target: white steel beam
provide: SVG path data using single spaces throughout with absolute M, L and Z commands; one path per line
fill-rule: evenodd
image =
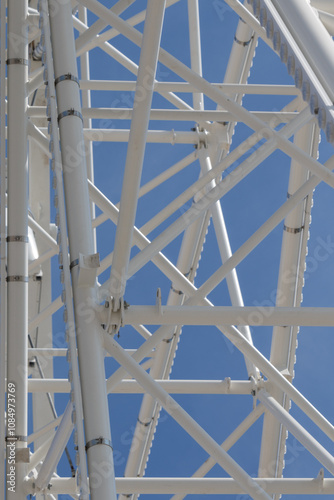
M 185 494 L 192 494 L 211 495 L 209 494 L 223 495 L 227 494 L 242 495 L 243 491 L 234 479 L 226 478 L 182 478 L 175 477 L 171 478 L 116 478 L 116 484 L 117 492 L 148 494 L 171 494 L 176 492 Z M 276 494 L 305 495 L 326 495 L 333 494 L 334 490 L 334 480 L 331 478 L 322 479 L 312 478 L 293 479 L 287 478 L 285 479 L 254 479 L 255 483 L 264 489 L 269 494 Z
M 176 121 L 203 122 L 207 121 L 220 122 L 226 122 L 235 120 L 234 115 L 230 112 L 223 110 L 209 110 L 155 109 L 151 109 L 150 114 L 150 120 L 163 121 Z M 133 116 L 133 108 L 120 107 L 112 108 L 94 108 L 85 106 L 82 110 L 83 117 L 87 119 L 131 120 Z M 251 114 L 265 122 L 270 122 L 275 118 L 278 123 L 288 123 L 297 116 L 297 112 L 259 111 L 250 111 Z M 45 112 L 46 108 L 42 106 L 33 106 L 28 109 L 28 117 L 36 117 L 45 116 Z M 93 133 L 98 134 L 99 129 L 95 129 L 85 124 L 85 133 L 90 135 Z
M 251 395 L 254 390 L 254 382 L 247 380 L 235 381 L 230 379 L 220 380 L 174 380 L 156 379 L 156 381 L 168 394 L 227 394 L 225 395 L 238 394 Z M 68 393 L 70 390 L 70 383 L 65 379 L 29 379 L 28 384 L 28 391 L 32 393 L 42 392 L 59 393 Z M 136 380 L 122 380 L 117 386 L 113 387 L 110 393 L 117 394 L 142 394 L 145 392 Z
M 148 128 L 149 116 L 153 93 L 154 79 L 156 71 L 165 5 L 165 0 L 148 1 L 148 5 L 141 51 L 136 89 L 134 101 L 135 105 L 131 126 L 124 173 L 119 216 L 115 239 L 114 252 L 110 282 L 110 292 L 113 298 L 113 307 L 116 311 L 120 306 L 120 301 L 123 297 L 125 289 L 132 241 L 133 230 L 137 206 L 141 175 L 144 157 L 146 137 Z
M 261 84 L 221 83 L 211 83 L 211 86 L 219 88 L 227 95 L 239 93 L 244 94 L 275 95 L 301 96 L 301 91 L 293 85 L 265 85 Z M 92 80 L 80 80 L 80 89 L 85 90 L 118 91 L 135 91 L 136 82 L 129 80 Z M 197 91 L 196 87 L 186 82 L 164 82 L 156 81 L 154 85 L 154 91 L 161 92 L 171 91 L 173 92 L 192 93 Z
M 80 118 L 81 110 L 79 88 L 76 80 L 77 72 L 73 33 L 71 2 L 56 2 L 54 12 L 50 19 L 55 75 L 55 79 L 59 78 L 56 88 L 58 107 L 58 114 L 63 170 L 71 262 L 76 262 L 80 254 L 87 256 L 94 254 L 94 244 L 91 226 L 88 222 L 91 218 L 87 182 L 87 170 L 84 156 L 80 156 L 80 162 L 75 169 L 71 168 L 68 152 L 83 143 L 83 128 Z M 96 464 L 107 463 L 110 471 L 109 476 L 102 477 L 98 484 L 90 484 L 90 492 L 92 500 L 116 499 L 109 413 L 106 390 L 102 348 L 99 335 L 94 324 L 87 323 L 79 311 L 83 304 L 95 302 L 95 291 L 92 285 L 80 287 L 78 282 L 80 270 L 77 264 L 72 269 L 72 280 L 81 382 L 87 455 L 89 476 L 95 471 Z M 62 80 L 63 75 L 72 75 L 74 79 Z M 76 116 L 69 112 L 72 108 L 77 112 Z M 68 329 L 73 329 L 73 325 L 67 325 Z M 99 407 L 99 412 L 94 411 Z
M 334 326 L 334 307 L 293 307 L 247 306 L 224 306 L 186 305 L 179 306 L 162 306 L 130 305 L 122 314 L 122 325 L 142 324 L 149 325 L 233 325 L 268 326 L 283 325 L 284 327 L 291 326 Z M 120 313 L 112 313 L 110 320 L 112 324 L 118 324 L 120 320 Z M 277 336 L 277 342 L 281 341 L 283 344 L 283 333 Z M 286 365 L 278 367 L 282 370 L 286 368 Z
M 177 496 L 171 498 L 184 498 L 187 494 L 198 495 L 242 495 L 243 491 L 234 479 L 228 478 L 190 478 L 174 477 L 164 478 L 160 477 L 130 478 L 118 477 L 116 480 L 116 491 L 120 494 L 150 494 L 152 495 L 177 493 Z M 254 481 L 270 495 L 276 494 L 293 495 L 334 495 L 334 479 L 330 478 L 307 478 L 290 478 L 272 479 L 268 478 L 260 479 L 255 478 Z M 72 478 L 52 478 L 50 485 L 50 490 L 55 494 L 70 494 L 74 495 L 76 493 L 75 480 Z M 33 478 L 27 484 L 27 493 L 34 494 L 33 483 Z
M 305 212 L 310 205 L 309 197 L 313 198 L 311 194 L 289 213 L 284 222 L 281 257 L 277 289 L 276 307 L 299 307 L 301 302 L 302 287 L 305 264 L 306 248 L 310 214 Z M 274 474 L 277 478 L 282 475 L 285 437 L 285 431 L 273 416 L 269 414 L 264 417 L 263 438 L 261 449 L 259 468 L 263 477 L 269 477 Z M 287 370 L 293 376 L 298 329 L 280 326 L 273 329 L 270 360 L 280 371 Z M 309 125 L 295 135 L 294 142 L 311 155 L 316 155 L 319 139 L 319 131 L 315 125 Z M 288 190 L 288 196 L 294 193 L 307 179 L 308 173 L 302 166 L 292 160 Z M 289 402 L 279 391 L 272 394 L 288 410 Z M 274 471 L 272 464 L 277 461 L 277 465 Z M 285 278 L 289 273 L 289 281 Z M 268 464 L 271 464 L 269 473 Z
M 8 102 L 8 137 L 7 141 L 8 161 L 8 221 L 7 252 L 8 256 L 7 267 L 7 327 L 7 471 L 13 471 L 15 479 L 13 486 L 7 483 L 7 500 L 23 500 L 25 496 L 23 489 L 23 481 L 26 474 L 29 452 L 26 441 L 27 437 L 28 410 L 27 389 L 28 367 L 27 368 L 28 312 L 28 224 L 27 218 L 28 208 L 28 169 L 27 146 L 27 119 L 25 114 L 27 109 L 26 84 L 28 77 L 28 50 L 27 27 L 28 4 L 26 0 L 8 3 L 8 43 L 7 56 L 8 88 L 7 92 Z M 5 65 L 2 59 L 1 66 Z M 15 463 L 11 462 L 14 456 Z
M 6 140 L 5 136 L 6 118 L 5 100 L 6 96 L 6 64 L 0 64 L 0 168 L 1 181 L 0 190 L 0 213 L 1 217 L 0 226 L 1 235 L 0 246 L 1 258 L 0 277 L 1 281 L 0 286 L 1 297 L 0 308 L 0 313 L 1 317 L 0 322 L 0 451 L 1 455 L 0 466 L 0 494 L 4 494 L 5 488 L 5 472 L 4 461 L 6 446 L 5 438 L 6 434 L 5 414 L 6 410 L 6 350 L 7 322 L 6 318 L 7 314 L 7 296 L 6 273 L 6 267 L 7 251 L 5 239 L 7 235 L 6 226 L 6 192 L 7 188 L 6 183 Z M 1 0 L 0 7 L 0 60 L 5 62 L 6 56 L 6 2 Z

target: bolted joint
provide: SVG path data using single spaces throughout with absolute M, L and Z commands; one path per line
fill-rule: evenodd
M 128 303 L 122 298 L 120 299 L 117 309 L 115 306 L 115 301 L 114 297 L 111 297 L 105 301 L 104 306 L 101 310 L 100 317 L 101 323 L 103 327 L 109 334 L 114 335 L 118 334 L 120 329 L 123 325 L 124 311 L 130 307 L 130 304 Z

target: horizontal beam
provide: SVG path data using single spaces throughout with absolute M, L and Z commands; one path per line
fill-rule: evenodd
M 199 494 L 203 495 L 210 494 L 242 494 L 242 490 L 233 479 L 227 478 L 188 478 L 172 477 L 166 478 L 156 477 L 126 478 L 120 477 L 116 479 L 116 489 L 117 493 L 133 494 Z M 330 478 L 321 479 L 305 478 L 292 479 L 288 478 L 269 479 L 254 479 L 265 491 L 271 494 L 320 495 L 325 495 L 334 494 L 334 479 Z M 75 478 L 52 478 L 50 484 L 50 488 L 49 492 L 53 494 L 76 494 L 76 482 Z M 34 493 L 33 486 L 34 479 L 30 478 L 27 482 L 27 493 Z
M 242 307 L 232 306 L 142 306 L 130 306 L 123 312 L 122 325 L 142 324 L 149 325 L 231 325 L 270 326 L 278 325 L 281 326 L 334 326 L 334 308 L 329 307 L 325 308 L 311 307 L 293 308 L 295 307 L 271 307 L 258 305 L 260 306 L 246 306 Z M 111 323 L 119 324 L 120 318 L 120 313 L 111 313 Z
M 233 114 L 224 110 L 185 110 L 163 109 L 152 109 L 150 112 L 150 120 L 167 121 L 187 121 L 191 122 L 206 121 L 220 122 L 235 121 Z M 82 108 L 82 112 L 83 118 L 91 119 L 112 120 L 131 120 L 133 116 L 133 108 L 123 107 L 108 108 Z M 261 119 L 266 122 L 270 122 L 272 120 L 276 120 L 282 123 L 287 123 L 296 117 L 297 113 L 293 112 L 257 111 L 251 111 L 251 114 Z M 27 113 L 29 117 L 46 117 L 46 106 L 32 106 L 28 108 Z
M 170 394 L 233 394 L 244 395 L 251 394 L 255 388 L 252 382 L 248 380 L 234 381 L 228 379 L 222 380 L 156 380 L 164 390 Z M 70 382 L 66 379 L 28 379 L 28 391 L 32 393 L 42 392 L 57 393 L 69 393 L 71 388 Z M 144 389 L 134 380 L 122 380 L 117 386 L 112 389 L 112 393 L 119 394 L 141 394 L 145 393 Z
M 206 134 L 201 132 L 183 131 L 177 131 L 173 130 L 149 130 L 147 134 L 146 142 L 151 143 L 183 144 L 197 144 L 200 142 L 205 142 L 206 138 Z M 130 133 L 130 129 L 114 129 L 84 128 L 84 138 L 89 141 L 98 142 L 128 142 Z M 47 132 L 47 128 L 42 127 L 38 130 L 41 132 L 41 137 L 46 136 Z
M 230 84 L 212 83 L 212 86 L 218 88 L 228 94 L 242 93 L 243 94 L 276 95 L 286 95 L 290 96 L 297 95 L 302 95 L 299 89 L 292 85 L 272 85 L 250 84 Z M 80 86 L 81 90 L 121 91 L 135 91 L 136 81 L 120 81 L 98 80 L 80 80 Z M 197 88 L 187 82 L 155 82 L 154 91 L 163 92 L 171 91 L 174 92 L 187 92 L 189 93 L 198 92 Z

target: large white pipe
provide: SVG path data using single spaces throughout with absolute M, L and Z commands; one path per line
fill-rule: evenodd
M 23 489 L 23 480 L 26 474 L 29 452 L 27 448 L 27 385 L 28 291 L 28 170 L 27 147 L 27 119 L 26 115 L 27 101 L 25 88 L 28 77 L 28 49 L 27 28 L 28 2 L 24 0 L 19 0 L 15 2 L 8 2 L 8 44 L 7 57 L 8 79 L 8 138 L 7 142 L 8 162 L 8 192 L 7 281 L 8 303 L 7 316 L 8 320 L 7 353 L 7 438 L 12 437 L 16 454 L 15 464 L 11 464 L 15 471 L 16 488 L 7 488 L 7 500 L 21 500 L 25 497 Z M 7 441 L 7 471 L 11 470 L 10 461 L 12 446 Z M 14 427 L 11 426 L 10 415 L 15 421 Z M 9 408 L 15 409 L 14 413 L 9 412 Z M 1 60 L 2 67 L 5 61 Z
M 71 1 L 59 1 L 51 2 L 55 8 L 50 20 L 58 107 L 58 116 L 61 146 L 69 241 L 71 262 L 75 263 L 81 254 L 88 256 L 93 254 L 94 249 L 87 181 L 87 169 L 84 155 L 79 155 L 75 169 L 70 163 L 71 152 L 84 144 L 79 87 L 77 81 L 77 72 L 72 20 Z M 95 325 L 88 321 L 80 312 L 83 304 L 92 304 L 95 300 L 95 291 L 91 284 L 79 288 L 79 272 L 78 265 L 74 265 L 72 271 L 72 282 L 74 299 L 75 315 L 84 415 L 86 445 L 89 475 L 91 479 L 90 492 L 92 500 L 116 500 L 114 472 L 108 404 L 105 384 L 104 357 L 100 337 Z M 109 474 L 101 476 L 97 482 L 92 480 L 101 463 L 108 464 Z M 71 79 L 63 78 L 70 73 Z M 77 114 L 72 113 L 73 108 Z
M 285 217 L 280 264 L 276 298 L 276 307 L 294 307 L 298 310 L 301 298 L 301 292 L 305 263 L 305 251 L 301 245 L 306 245 L 307 241 L 308 224 L 310 216 L 305 211 L 310 202 L 306 198 Z M 264 420 L 259 470 L 264 477 L 276 476 L 280 477 L 282 471 L 285 439 L 280 423 L 270 414 L 266 414 Z M 289 370 L 292 376 L 293 372 L 297 342 L 297 328 L 289 328 L 288 324 L 274 327 L 271 348 L 270 360 L 280 371 Z M 296 133 L 293 142 L 305 151 L 312 155 L 315 142 L 317 150 L 319 137 L 317 133 L 317 126 L 310 124 Z M 303 166 L 292 160 L 288 190 L 288 197 L 295 192 L 307 179 L 308 173 Z M 287 409 L 289 405 L 289 400 L 284 401 L 284 396 L 279 390 L 272 394 Z M 321 258 L 322 248 L 317 247 L 317 258 Z M 277 467 L 271 465 L 276 462 L 278 456 Z
M 4 416 L 6 409 L 6 363 L 7 311 L 7 307 L 6 266 L 7 251 L 5 239 L 6 233 L 6 192 L 7 188 L 6 183 L 7 170 L 6 165 L 6 141 L 5 137 L 6 117 L 5 101 L 6 97 L 6 68 L 5 64 L 0 64 L 0 121 L 1 125 L 0 136 L 0 166 L 1 172 L 0 195 L 0 213 L 1 217 L 0 224 L 0 230 L 2 237 L 0 242 L 1 262 L 0 267 L 1 277 L 0 290 L 1 294 L 0 311 L 0 410 L 0 449 L 4 451 L 6 430 L 6 424 Z M 5 62 L 6 54 L 6 4 L 3 0 L 0 5 L 0 60 Z M 0 469 L 0 491 L 4 491 L 5 487 L 5 469 L 2 462 Z

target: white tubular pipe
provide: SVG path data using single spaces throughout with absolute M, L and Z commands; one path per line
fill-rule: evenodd
M 76 499 L 81 498 L 77 495 L 79 495 L 79 491 L 77 485 L 77 478 L 67 477 L 52 477 L 47 491 L 43 492 L 42 497 L 46 494 L 48 494 L 48 500 L 50 500 L 50 494 L 51 490 L 54 495 L 69 495 Z M 36 495 L 35 479 L 32 477 L 27 480 L 25 486 L 27 494 Z
M 233 94 L 237 93 L 248 94 L 271 95 L 279 95 L 300 96 L 301 94 L 299 89 L 292 85 L 274 85 L 252 84 L 226 83 L 212 83 L 211 85 L 220 89 L 226 94 Z M 84 90 L 88 89 L 92 90 L 113 91 L 135 91 L 135 82 L 130 80 L 126 81 L 119 80 L 115 81 L 105 80 L 95 80 L 91 79 L 90 81 L 84 80 L 80 80 L 80 87 Z M 170 91 L 177 92 L 196 92 L 196 87 L 186 82 L 155 82 L 154 89 L 155 91 L 164 92 Z
M 6 259 L 7 255 L 5 239 L 7 235 L 6 230 L 6 174 L 6 140 L 5 136 L 6 120 L 6 111 L 5 107 L 6 91 L 6 67 L 4 63 L 0 65 L 0 121 L 1 125 L 0 134 L 0 169 L 1 174 L 0 193 L 1 204 L 0 209 L 0 223 L 1 237 L 0 244 L 1 260 L 0 277 L 1 281 L 0 288 L 1 296 L 0 305 L 0 358 L 0 451 L 1 455 L 0 478 L 0 491 L 5 492 L 5 469 L 3 459 L 5 452 L 5 444 L 6 426 L 5 422 L 6 400 L 6 354 L 7 320 L 7 297 L 6 274 Z M 5 62 L 6 56 L 6 2 L 2 0 L 0 4 L 0 60 Z
M 91 141 L 85 140 L 85 147 L 84 149 L 86 158 L 87 172 L 87 178 L 94 183 L 94 175 L 93 152 L 93 145 Z M 81 74 L 81 78 L 89 81 L 90 77 L 90 72 L 89 53 L 87 52 L 81 56 L 80 60 Z M 84 108 L 91 109 L 91 93 L 89 89 L 81 90 L 82 104 Z M 79 18 L 87 25 L 87 10 L 84 6 L 79 6 L 78 9 Z M 84 128 L 91 128 L 92 124 L 90 117 L 85 117 L 83 112 L 84 120 Z M 91 218 L 94 219 L 95 217 L 95 206 L 93 202 L 90 203 Z M 97 231 L 93 230 L 94 244 L 94 252 L 96 252 L 96 232 Z
M 184 478 L 175 477 L 171 478 L 116 478 L 116 488 L 118 493 L 139 494 L 167 494 L 180 493 L 182 498 L 188 494 L 199 495 L 209 495 L 214 494 L 223 496 L 228 494 L 242 496 L 243 491 L 234 479 L 226 478 Z M 330 478 L 322 479 L 305 478 L 297 479 L 283 478 L 285 479 L 254 479 L 254 482 L 264 489 L 268 494 L 312 495 L 327 495 L 334 494 L 334 479 Z
M 45 456 L 46 456 L 48 450 L 51 442 L 53 438 L 51 435 L 47 440 L 43 442 L 43 443 L 30 457 L 27 473 L 29 473 L 34 469 L 36 468 L 39 463 L 43 461 Z
M 253 306 L 216 306 L 214 307 L 202 305 L 162 306 L 161 311 L 155 306 L 136 305 L 138 306 L 130 306 L 123 312 L 122 325 L 142 324 L 151 325 L 229 325 L 270 326 L 280 325 L 289 326 L 333 326 L 334 311 L 333 307 L 322 308 L 310 307 L 287 307 Z M 118 312 L 111 315 L 111 322 L 118 323 L 120 318 Z M 283 365 L 277 367 L 281 370 L 283 370 Z M 283 335 L 281 337 L 283 343 Z M 286 362 L 284 366 L 286 369 Z
M 206 450 L 229 475 L 233 477 L 245 492 L 251 495 L 254 500 L 270 500 L 269 495 L 255 483 L 253 479 L 206 433 L 181 407 L 178 403 L 174 400 L 134 361 L 132 357 L 126 354 L 125 352 L 110 335 L 104 334 L 104 343 L 105 347 L 122 366 L 142 385 L 145 390 L 161 404 L 164 408 L 188 433 L 201 446 Z
M 124 174 L 119 216 L 115 239 L 114 252 L 111 274 L 111 281 L 110 292 L 114 299 L 114 309 L 118 310 L 120 299 L 124 296 L 131 248 L 141 175 L 144 157 L 146 138 L 154 86 L 154 78 L 156 72 L 165 5 L 165 0 L 149 0 L 147 10 L 139 66 L 134 104 L 135 108 L 133 113 Z
M 251 381 L 211 380 L 174 380 L 156 379 L 157 383 L 167 392 L 171 394 L 224 394 L 228 395 L 233 394 L 251 394 L 254 387 Z M 69 393 L 71 386 L 67 379 L 29 379 L 28 386 L 28 391 L 32 393 L 42 392 L 57 393 Z M 145 392 L 137 382 L 133 380 L 122 380 L 116 387 L 112 387 L 110 393 L 119 394 L 141 394 Z M 56 425 L 53 421 L 50 428 Z M 31 436 L 29 440 L 31 443 Z
M 221 205 L 220 200 L 211 206 L 211 212 L 216 236 L 221 257 L 223 263 L 227 261 L 232 255 L 230 244 Z M 227 284 L 232 306 L 238 306 L 242 308 L 244 305 L 236 269 L 233 269 L 226 277 Z M 208 149 L 202 148 L 199 153 L 199 157 L 201 168 L 203 174 L 210 172 L 212 167 Z M 260 376 L 258 369 L 246 357 L 245 361 L 249 378 L 253 375 L 256 379 Z M 251 333 L 248 325 L 240 325 L 239 330 L 251 344 L 253 343 Z M 215 180 L 212 180 L 208 187 L 212 189 L 216 186 Z
M 185 168 L 192 163 L 197 159 L 197 152 L 195 151 L 190 154 L 154 178 L 150 181 L 149 181 L 140 188 L 138 197 L 140 198 L 167 180 L 180 171 Z
M 28 421 L 27 406 L 27 376 L 28 302 L 28 171 L 27 144 L 27 122 L 26 111 L 27 107 L 26 84 L 28 77 L 28 47 L 27 30 L 28 2 L 24 0 L 18 0 L 14 2 L 8 2 L 8 47 L 7 56 L 8 78 L 8 137 L 7 141 L 8 161 L 8 223 L 7 252 L 8 256 L 7 267 L 7 315 L 8 321 L 7 344 L 7 406 L 12 405 L 11 409 L 15 408 L 15 426 L 11 428 L 9 424 L 9 413 L 7 413 L 7 437 L 17 436 L 16 447 L 16 454 L 28 446 L 26 442 Z M 23 455 L 14 464 L 16 486 L 14 490 L 7 488 L 7 500 L 13 500 L 24 499 L 23 481 L 26 474 L 28 458 Z M 5 61 L 1 60 L 2 67 Z M 7 458 L 9 450 L 7 445 Z
M 62 301 L 60 295 L 58 298 L 53 301 L 50 305 L 43 309 L 40 313 L 35 316 L 29 321 L 28 328 L 28 333 L 33 331 L 42 321 L 57 311 L 63 306 Z
M 278 419 L 291 434 L 294 435 L 299 442 L 333 475 L 334 473 L 334 457 L 309 433 L 270 395 L 265 390 L 260 390 L 258 393 L 258 398 L 274 417 Z
M 40 429 L 36 431 L 28 436 L 28 444 L 32 443 L 40 437 L 47 433 L 51 430 L 55 428 L 60 422 L 62 418 L 62 415 L 56 419 L 48 424 L 47 424 Z
M 71 397 L 73 409 L 76 417 L 76 432 L 74 441 L 77 448 L 76 462 L 78 465 L 78 477 L 80 475 L 78 482 L 78 487 L 80 491 L 81 500 L 87 500 L 89 493 L 85 445 L 83 416 L 81 386 L 80 385 L 76 338 L 74 325 L 75 325 L 74 309 L 73 305 L 70 272 L 70 261 L 68 253 L 68 242 L 66 222 L 66 216 L 63 181 L 62 162 L 59 142 L 57 105 L 55 83 L 53 78 L 49 78 L 48 85 L 50 118 L 52 133 L 52 138 L 54 142 L 53 149 L 54 175 L 57 184 L 56 193 L 58 200 L 58 208 L 60 247 L 59 251 L 61 256 L 64 270 L 64 275 L 63 292 L 65 292 L 65 302 L 68 318 L 68 324 L 72 326 L 68 331 L 68 343 L 69 347 L 68 352 L 70 356 L 70 368 L 72 373 L 71 390 Z M 50 74 L 54 75 L 54 68 L 52 52 L 50 24 L 48 17 L 48 8 L 46 0 L 40 0 L 42 18 L 45 43 L 46 66 Z
M 38 233 L 39 236 L 44 239 L 44 240 L 50 247 L 55 253 L 58 253 L 58 245 L 56 241 L 51 235 L 46 231 L 29 215 L 28 216 L 28 226 L 32 228 L 34 232 Z
M 334 72 L 333 49 L 333 40 L 320 20 L 308 1 L 302 0 L 272 0 L 273 5 L 275 6 L 284 22 L 287 26 L 297 44 L 319 80 L 328 94 L 332 102 L 334 101 L 334 92 L 333 88 Z
M 294 307 L 298 309 L 300 305 L 300 294 L 296 292 L 301 288 L 300 284 L 303 280 L 305 260 L 301 260 L 303 252 L 301 245 L 307 236 L 303 233 L 308 230 L 307 215 L 305 211 L 307 204 L 307 199 L 301 202 L 285 217 L 281 256 L 276 298 L 276 307 Z M 266 414 L 264 420 L 259 468 L 262 477 L 280 477 L 283 468 L 284 431 L 278 421 L 270 414 Z M 274 327 L 273 332 L 270 359 L 271 363 L 281 371 L 288 369 L 292 377 L 297 341 L 297 329 L 287 328 L 288 322 L 284 325 Z M 294 138 L 294 143 L 302 149 L 312 155 L 314 147 L 314 142 L 318 143 L 318 138 L 315 137 L 316 127 L 311 124 L 298 131 Z M 292 159 L 288 191 L 288 196 L 294 193 L 307 180 L 308 171 Z M 287 409 L 289 404 L 288 400 L 284 401 L 284 396 L 280 391 L 276 391 L 271 394 Z M 273 465 L 276 461 L 279 456 L 275 469 Z
M 93 478 L 97 468 L 101 463 L 108 464 L 109 474 L 101 476 L 98 483 L 90 482 L 90 494 L 92 500 L 116 500 L 113 458 L 112 454 L 108 404 L 105 384 L 104 359 L 100 337 L 95 325 L 87 321 L 80 311 L 83 304 L 90 304 L 95 302 L 95 290 L 89 286 L 79 287 L 78 282 L 79 269 L 76 265 L 72 270 L 72 281 L 74 300 L 76 331 L 81 333 L 77 336 L 83 405 L 85 417 L 85 433 L 89 476 Z M 75 169 L 70 163 L 70 152 L 84 144 L 82 123 L 79 117 L 67 113 L 74 108 L 80 115 L 81 111 L 79 88 L 75 80 L 62 80 L 56 85 L 58 107 L 59 123 L 67 217 L 71 263 L 79 258 L 79 254 L 90 255 L 94 253 L 94 248 L 87 182 L 87 173 L 84 155 L 80 155 Z M 72 21 L 71 1 L 56 1 L 51 4 L 56 7 L 50 19 L 55 74 L 55 78 L 70 74 L 77 79 L 77 72 Z M 72 330 L 74 325 L 68 325 Z M 89 492 L 83 492 L 87 497 Z
M 55 472 L 57 465 L 66 446 L 74 426 L 72 420 L 73 405 L 69 402 L 54 437 L 47 454 L 39 471 L 35 483 L 37 491 L 40 491 L 47 487 L 54 472 Z
M 200 75 L 202 76 L 202 67 L 201 44 L 200 30 L 199 9 L 198 0 L 188 0 L 188 9 L 189 31 L 190 48 L 191 64 L 191 68 Z M 195 110 L 203 110 L 204 108 L 203 94 L 197 92 L 193 94 L 193 106 Z
M 132 494 L 149 494 L 153 495 L 178 493 L 170 499 L 173 500 L 182 500 L 187 494 L 200 495 L 241 495 L 243 491 L 234 479 L 228 478 L 190 478 L 172 477 L 168 478 L 152 477 L 146 477 L 142 478 L 132 477 L 127 478 L 119 477 L 115 479 L 117 493 Z M 256 478 L 253 480 L 269 494 L 302 495 L 334 495 L 334 479 L 330 478 L 302 478 L 260 479 Z M 60 494 L 77 495 L 76 478 L 56 478 L 51 479 L 50 490 L 55 494 Z M 34 495 L 34 490 L 33 485 L 34 479 L 30 478 L 26 484 L 26 492 Z

